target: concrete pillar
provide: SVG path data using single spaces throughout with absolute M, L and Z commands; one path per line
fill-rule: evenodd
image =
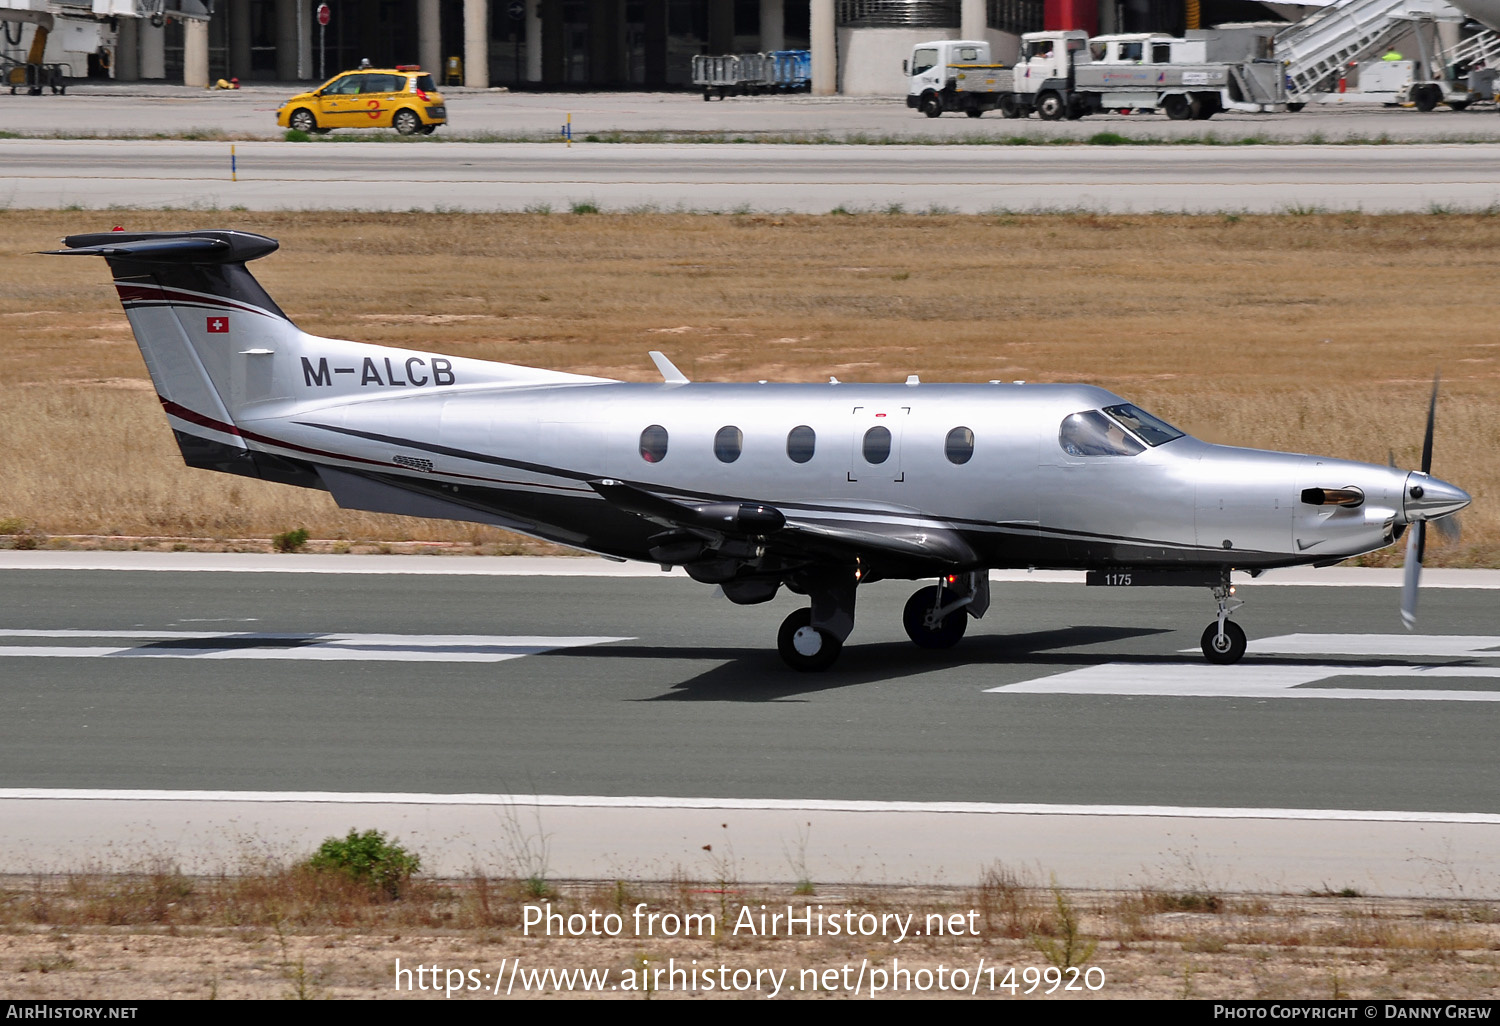
M 813 95 L 834 95 L 837 91 L 837 75 L 836 38 L 834 0 L 810 0 L 811 91 Z
M 982 40 L 986 38 L 985 32 L 987 25 L 986 0 L 962 0 L 960 34 L 962 39 L 969 40 Z
M 658 87 L 667 84 L 667 0 L 644 0 L 644 84 L 649 87 Z
M 526 0 L 525 29 L 526 68 L 525 81 L 539 83 L 542 79 L 542 24 L 540 0 Z
M 315 16 L 315 8 L 313 0 L 297 0 L 295 7 L 297 51 L 296 73 L 299 80 L 308 80 L 314 77 L 316 69 L 313 59 L 313 29 L 316 25 Z
M 276 70 L 277 79 L 283 81 L 293 81 L 298 79 L 298 43 L 296 17 L 299 0 L 276 0 L 275 8 Z
M 464 0 L 464 85 L 473 88 L 489 88 L 489 0 Z
M 206 20 L 190 19 L 183 22 L 184 34 L 184 47 L 183 51 L 184 71 L 184 86 L 203 88 L 209 84 L 208 24 Z
M 418 48 L 419 62 L 422 68 L 440 82 L 443 71 L 443 58 L 440 25 L 440 0 L 418 0 Z
M 244 82 L 248 81 L 251 70 L 251 37 L 250 0 L 228 0 L 228 41 L 229 53 L 228 70 L 229 76 L 239 78 Z
M 148 20 L 141 19 L 139 23 L 138 30 L 140 49 L 139 72 L 141 79 L 165 79 L 165 27 L 153 27 Z
M 140 18 L 121 17 L 115 46 L 114 67 L 114 75 L 117 80 L 131 82 L 140 80 L 139 28 Z
M 762 51 L 773 51 L 785 49 L 784 12 L 784 0 L 759 0 L 759 23 L 760 47 Z
M 716 55 L 732 53 L 734 49 L 734 0 L 708 0 L 707 41 L 708 53 Z

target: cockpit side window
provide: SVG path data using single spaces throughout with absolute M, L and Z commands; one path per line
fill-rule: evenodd
M 1104 412 L 1153 447 L 1184 437 L 1184 432 L 1131 404 L 1123 404 L 1105 408 Z
M 1064 452 L 1072 456 L 1133 456 L 1145 451 L 1145 446 L 1125 431 L 1120 424 L 1111 420 L 1098 411 L 1087 411 L 1069 415 L 1062 423 L 1059 434 L 1059 443 Z

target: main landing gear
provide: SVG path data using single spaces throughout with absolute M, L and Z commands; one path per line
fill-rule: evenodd
M 784 661 L 795 670 L 811 672 L 826 670 L 837 658 L 853 625 L 855 575 L 826 575 L 815 580 L 790 582 L 794 590 L 806 592 L 812 599 L 812 608 L 795 610 L 783 621 L 778 636 L 778 649 Z M 943 576 L 936 585 L 920 589 L 907 600 L 902 621 L 910 640 L 923 649 L 947 649 L 963 638 L 969 617 L 980 618 L 989 606 L 989 586 L 987 570 Z
M 1212 589 L 1218 608 L 1217 618 L 1205 628 L 1201 638 L 1201 645 L 1204 656 L 1210 663 L 1226 665 L 1238 662 L 1245 653 L 1247 645 L 1246 635 L 1239 625 L 1228 619 L 1228 615 L 1242 606 L 1243 602 L 1233 598 L 1234 589 L 1227 579 Z

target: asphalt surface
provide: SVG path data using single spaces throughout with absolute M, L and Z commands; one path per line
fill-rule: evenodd
M 567 211 L 586 206 L 606 210 L 825 212 L 838 209 L 979 212 L 1081 209 L 1114 212 L 1278 212 L 1288 210 L 1410 211 L 1488 209 L 1500 203 L 1500 119 L 1490 104 L 1461 111 L 1310 109 L 1294 114 L 1222 115 L 1211 122 L 1172 122 L 1159 115 L 1107 115 L 1068 122 L 952 117 L 928 119 L 905 107 L 902 98 L 752 97 L 705 104 L 694 94 L 515 94 L 456 90 L 450 98 L 454 121 L 433 137 L 396 144 L 394 133 L 343 130 L 313 143 L 276 143 L 275 108 L 294 87 L 261 86 L 234 92 L 206 92 L 161 86 L 109 87 L 83 85 L 62 96 L 0 97 L 0 123 L 17 137 L 0 139 L 0 205 L 12 207 Z M 1055 147 L 1048 142 L 1089 140 L 1102 132 L 1109 139 L 1193 144 Z M 149 138 L 164 132 L 219 138 L 201 142 Z M 568 123 L 576 144 L 548 143 Z M 1408 145 L 1323 145 L 1354 140 Z M 1030 145 L 931 145 L 1017 141 Z M 1298 145 L 1227 145 L 1249 141 Z M 831 139 L 847 145 L 806 146 Z M 381 138 L 392 144 L 350 144 Z
M 178 142 L 0 140 L 0 205 L 23 208 L 155 207 L 200 209 L 531 210 L 566 212 L 584 206 L 604 210 L 826 212 L 837 210 L 988 212 L 1083 209 L 1116 212 L 1278 212 L 1292 210 L 1426 211 L 1492 208 L 1500 204 L 1500 145 L 1260 147 L 962 147 L 940 150 L 925 146 L 671 145 L 451 144 L 439 147 L 236 143 Z
M 673 133 L 728 138 L 859 139 L 943 141 L 1005 140 L 1019 135 L 1040 140 L 1085 139 L 1103 130 L 1129 138 L 1232 141 L 1250 138 L 1303 142 L 1312 140 L 1387 139 L 1394 141 L 1500 140 L 1500 121 L 1494 104 L 1480 104 L 1460 113 L 1444 107 L 1429 112 L 1381 107 L 1310 107 L 1300 112 L 1261 114 L 1221 113 L 1208 122 L 1174 122 L 1161 115 L 1097 115 L 1075 121 L 1007 120 L 992 112 L 977 121 L 954 113 L 932 120 L 905 106 L 905 96 L 866 97 L 754 96 L 705 103 L 697 93 L 525 93 L 445 87 L 449 120 L 428 143 L 451 138 L 558 138 L 563 124 L 571 123 L 576 141 L 612 133 Z M 199 90 L 160 84 L 72 84 L 64 96 L 0 96 L 0 122 L 6 131 L 32 136 L 57 136 L 183 133 L 222 133 L 240 138 L 280 139 L 284 131 L 275 125 L 277 107 L 307 84 L 256 84 L 237 91 Z M 375 131 L 337 130 L 332 138 L 371 137 Z
M 548 794 L 1471 812 L 1500 812 L 1500 778 L 1494 759 L 1497 638 L 1404 642 L 1386 637 L 1399 630 L 1392 588 L 1247 587 L 1240 621 L 1267 651 L 1230 670 L 1297 678 L 1270 686 L 1203 663 L 1195 647 L 1213 606 L 1198 590 L 1105 591 L 1064 584 L 997 584 L 993 610 L 953 652 L 925 653 L 906 642 L 898 617 L 910 586 L 887 582 L 862 592 L 858 626 L 834 672 L 808 676 L 785 669 L 774 651 L 775 629 L 794 599 L 739 609 L 686 579 L 5 570 L 0 672 L 7 714 L 0 722 L 0 787 Z M 1423 634 L 1487 636 L 1500 621 L 1496 591 L 1431 589 L 1423 597 Z M 1069 693 L 1045 682 L 1070 671 L 1089 677 Z

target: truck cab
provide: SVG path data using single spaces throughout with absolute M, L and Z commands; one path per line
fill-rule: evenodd
M 954 106 L 952 95 L 967 77 L 965 69 L 992 68 L 991 53 L 988 41 L 962 40 L 937 40 L 915 44 L 910 59 L 903 61 L 903 70 L 908 78 L 907 107 L 921 110 L 931 116 L 938 116 L 945 110 L 963 108 Z

